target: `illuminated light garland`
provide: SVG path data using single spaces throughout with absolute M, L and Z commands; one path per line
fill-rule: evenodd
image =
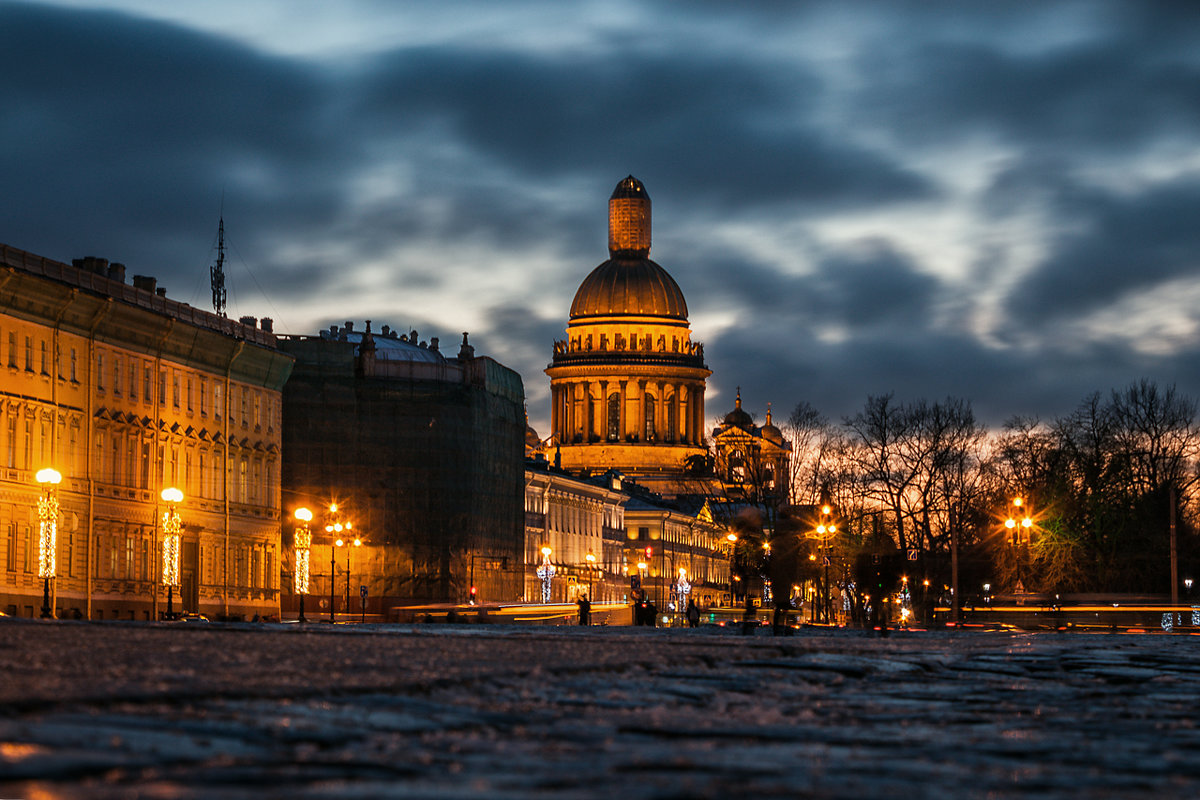
M 555 574 L 555 569 L 549 560 L 549 555 L 544 553 L 542 563 L 537 569 L 536 574 L 541 579 L 542 585 L 542 603 L 549 603 L 551 599 L 551 594 L 552 580 Z
M 58 498 L 51 494 L 47 494 L 38 500 L 39 532 L 39 571 L 37 576 L 41 579 L 54 578 L 56 574 L 56 545 L 57 519 L 59 508 Z
M 166 586 L 178 586 L 180 581 L 179 561 L 180 539 L 178 532 L 181 520 L 179 514 L 172 509 L 164 512 L 162 522 L 164 531 L 163 544 L 163 560 L 162 583 Z

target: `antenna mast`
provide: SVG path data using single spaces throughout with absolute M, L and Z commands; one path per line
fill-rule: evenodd
M 221 317 L 225 317 L 226 298 L 225 279 L 223 268 L 225 257 L 223 214 L 219 219 L 218 246 L 218 254 L 216 262 L 210 269 L 213 308 L 216 314 Z

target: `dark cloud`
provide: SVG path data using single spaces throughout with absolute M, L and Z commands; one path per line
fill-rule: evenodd
M 1013 291 L 1009 305 L 1025 321 L 1053 321 L 1090 312 L 1112 305 L 1134 291 L 1144 291 L 1181 276 L 1195 276 L 1200 265 L 1200 229 L 1195 225 L 1196 209 L 1200 207 L 1200 175 L 1171 182 L 1138 192 L 1073 191 L 1056 206 L 1063 219 L 1071 221 L 1070 232 L 1057 237 L 1047 258 L 1031 276 Z
M 237 40 L 127 14 L 0 2 L 7 68 L 1 74 L 0 241 L 60 260 L 98 254 L 160 278 L 177 299 L 208 306 L 207 270 L 222 196 L 229 235 L 231 312 L 269 315 L 296 334 L 353 318 L 439 336 L 450 351 L 467 328 L 477 349 L 522 372 L 536 421 L 548 417 L 544 368 L 565 324 L 574 287 L 605 257 L 606 199 L 615 182 L 630 172 L 644 180 L 655 202 L 655 258 L 679 280 L 713 369 L 714 409 L 728 410 L 736 384 L 759 416 L 770 399 L 780 412 L 806 398 L 835 419 L 885 390 L 907 397 L 966 396 L 986 418 L 1066 411 L 1083 396 L 1146 375 L 1197 390 L 1196 348 L 1151 359 L 1127 341 L 1059 341 L 1063 332 L 1141 292 L 1195 274 L 1200 242 L 1191 218 L 1200 203 L 1200 176 L 1186 170 L 1200 116 L 1200 6 L 1160 2 L 930 4 L 918 1 L 647 4 L 592 31 L 572 26 L 557 5 L 484 6 L 497 26 L 485 37 L 438 12 L 437 26 L 421 27 L 431 7 L 371 16 L 423 32 L 418 46 L 280 56 L 248 30 Z M 1021 336 L 1004 349 L 974 331 L 974 313 L 999 290 Z M 967 222 L 930 228 L 930 241 L 915 241 L 898 222 L 923 216 Z M 958 271 L 945 268 L 947 246 L 967 260 Z

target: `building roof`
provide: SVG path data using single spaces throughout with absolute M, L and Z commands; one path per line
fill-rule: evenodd
M 577 291 L 570 310 L 571 319 L 599 316 L 653 316 L 687 320 L 688 310 L 683 294 L 675 280 L 659 265 L 648 258 L 612 258 L 596 267 L 584 280 Z
M 432 363 L 445 363 L 446 359 L 439 350 L 417 344 L 404 338 L 375 334 L 371 337 L 375 347 L 375 356 L 376 360 Z M 341 331 L 337 338 L 361 346 L 364 335 L 362 331 Z M 328 331 L 321 331 L 322 338 L 331 338 Z

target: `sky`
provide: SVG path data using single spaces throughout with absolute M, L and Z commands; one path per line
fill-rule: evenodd
M 209 279 L 219 216 L 226 225 L 228 314 L 274 318 L 276 333 L 307 334 L 353 319 L 439 337 L 451 355 L 467 330 L 476 349 L 522 374 L 532 423 L 544 437 L 549 426 L 547 366 L 579 283 L 607 257 L 607 199 L 618 180 L 633 173 L 653 198 L 653 258 L 679 282 L 710 369 L 705 415 L 712 421 L 733 407 L 735 390 L 760 422 L 770 401 L 777 425 L 802 400 L 835 422 L 889 391 L 901 400 L 964 398 L 989 426 L 1017 415 L 1050 419 L 1144 376 L 1200 398 L 1200 4 L 1183 2 L 845 2 L 642 2 L 313 0 L 0 2 L 0 109 L 0 242 L 63 262 L 89 255 L 124 262 L 130 274 L 154 275 L 172 298 L 211 310 Z

